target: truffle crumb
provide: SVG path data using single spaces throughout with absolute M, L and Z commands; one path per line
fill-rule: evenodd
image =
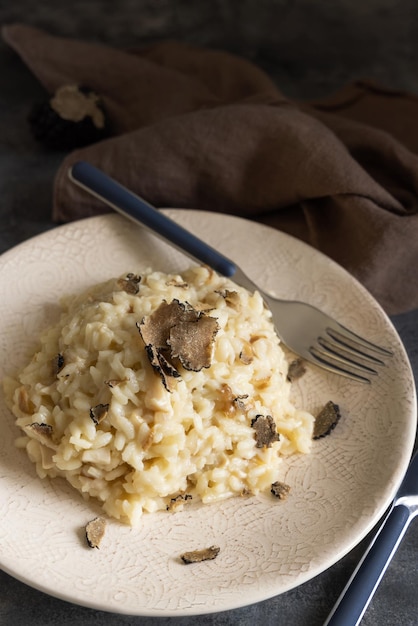
M 108 413 L 109 405 L 110 404 L 99 404 L 90 409 L 90 416 L 94 423 L 97 425 L 103 421 L 106 417 Z
M 244 395 L 239 395 L 234 398 L 233 400 L 233 404 L 236 409 L 242 411 L 246 410 L 247 406 L 246 402 L 249 398 L 248 394 L 242 394 Z
M 183 281 L 181 281 L 175 278 L 174 278 L 167 281 L 166 280 L 166 285 L 168 286 L 172 286 L 184 289 L 188 288 L 188 283 Z
M 286 499 L 290 492 L 290 486 L 282 482 L 278 481 L 275 481 L 271 486 L 271 493 L 276 497 L 279 499 L 284 500 Z
M 240 360 L 246 365 L 247 365 L 251 364 L 254 358 L 254 356 L 252 348 L 250 344 L 251 343 L 246 342 L 243 346 L 241 351 L 239 355 Z
M 217 405 L 220 410 L 228 415 L 234 411 L 234 402 L 235 396 L 232 391 L 231 387 L 227 383 L 222 383 L 219 389 L 219 394 L 217 400 Z
M 254 428 L 256 436 L 256 447 L 258 448 L 271 447 L 272 443 L 279 440 L 280 436 L 276 429 L 276 425 L 271 415 L 264 416 L 259 414 L 251 422 L 251 426 Z
M 315 418 L 313 433 L 313 439 L 318 439 L 329 435 L 335 427 L 340 419 L 341 415 L 340 410 L 338 405 L 331 401 L 328 401 L 323 408 Z
M 216 558 L 220 552 L 220 548 L 216 546 L 212 546 L 205 549 L 186 552 L 180 555 L 180 557 L 184 563 L 189 564 L 208 560 L 212 560 Z
M 126 381 L 119 379 L 110 379 L 104 381 L 104 384 L 111 388 L 114 388 Z
M 64 356 L 61 354 L 57 354 L 52 363 L 53 371 L 54 375 L 56 376 L 63 368 L 65 364 Z
M 249 398 L 248 394 L 240 395 L 235 395 L 229 385 L 223 382 L 219 389 L 219 395 L 217 399 L 217 407 L 223 412 L 228 415 L 236 412 L 237 411 L 244 411 L 246 408 L 246 403 L 245 401 Z
M 172 497 L 166 508 L 167 511 L 174 512 L 178 512 L 183 510 L 185 504 L 192 500 L 192 495 L 188 494 L 180 494 L 173 498 Z
M 238 292 L 226 289 L 224 290 L 216 291 L 216 294 L 217 293 L 223 297 L 225 301 L 231 308 L 238 309 L 241 303 L 240 294 L 239 296 Z
M 56 449 L 56 446 L 53 440 L 53 428 L 50 424 L 42 423 L 35 422 L 25 427 L 25 432 L 30 436 L 46 446 L 53 449 Z
M 136 295 L 139 291 L 140 287 L 139 287 L 142 277 L 132 273 L 128 273 L 126 278 L 122 278 L 118 279 L 117 283 L 120 288 L 124 291 L 129 294 Z
M 287 378 L 288 381 L 292 382 L 300 378 L 305 374 L 306 370 L 306 366 L 304 360 L 299 357 L 291 362 L 288 369 Z
M 105 533 L 106 525 L 106 519 L 99 517 L 97 517 L 92 520 L 88 522 L 85 528 L 86 539 L 89 547 L 98 549 Z

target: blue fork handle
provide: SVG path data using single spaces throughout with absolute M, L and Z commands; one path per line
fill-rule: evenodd
M 358 626 L 370 601 L 378 586 L 380 581 L 402 538 L 413 516 L 408 508 L 401 503 L 393 507 L 351 577 L 323 626 Z
M 197 261 L 209 266 L 222 275 L 232 277 L 237 269 L 236 265 L 229 259 L 176 223 L 140 197 L 130 191 L 100 170 L 87 162 L 79 161 L 72 166 L 69 171 L 69 176 L 71 180 L 84 189 L 100 199 L 115 210 L 136 222 L 140 223 L 155 234 Z

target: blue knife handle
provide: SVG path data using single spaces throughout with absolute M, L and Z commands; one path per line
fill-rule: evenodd
M 86 162 L 80 161 L 72 166 L 69 172 L 69 176 L 71 180 L 116 210 L 132 220 L 141 224 L 180 250 L 186 253 L 194 259 L 209 266 L 222 275 L 232 277 L 237 269 L 234 263 L 162 213 L 150 204 L 118 183 L 96 167 Z
M 360 622 L 367 607 L 412 518 L 410 510 L 401 503 L 393 507 L 351 577 L 323 626 L 357 626 Z

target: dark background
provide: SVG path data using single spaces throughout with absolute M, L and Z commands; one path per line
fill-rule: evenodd
M 49 29 L 52 33 L 97 40 L 123 46 L 164 38 L 173 38 L 236 52 L 256 62 L 269 71 L 288 95 L 309 97 L 323 95 L 337 88 L 347 81 L 361 77 L 373 78 L 391 86 L 417 90 L 418 48 L 417 44 L 418 3 L 414 0 L 159 0 L 74 0 L 70 3 L 57 0 L 20 0 L 9 2 L 1 1 L 1 22 L 22 21 Z

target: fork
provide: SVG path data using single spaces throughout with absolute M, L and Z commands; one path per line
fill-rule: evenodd
M 206 264 L 223 276 L 230 278 L 251 292 L 258 290 L 272 313 L 277 333 L 282 342 L 296 355 L 326 370 L 363 383 L 371 383 L 371 377 L 377 375 L 379 367 L 384 365 L 383 357 L 391 356 L 392 352 L 365 339 L 342 325 L 325 313 L 307 303 L 293 300 L 283 300 L 272 296 L 262 290 L 232 261 L 188 231 L 144 200 L 91 164 L 82 160 L 72 165 L 68 172 L 70 180 L 126 217 L 143 226 L 197 262 Z

